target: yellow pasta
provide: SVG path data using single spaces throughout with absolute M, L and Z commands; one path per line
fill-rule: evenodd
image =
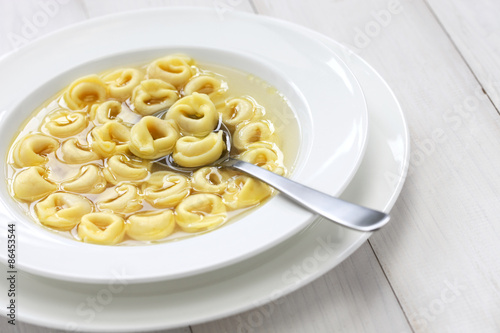
M 125 224 L 123 218 L 113 213 L 101 212 L 90 213 L 83 216 L 78 226 L 78 235 L 83 242 L 105 245 L 113 245 L 122 241 L 125 234 Z
M 71 138 L 62 143 L 61 150 L 60 159 L 66 163 L 71 164 L 81 164 L 97 160 L 100 157 L 96 153 L 90 150 L 90 147 L 80 144 L 78 140 L 79 139 Z
M 193 93 L 191 96 L 184 97 L 175 103 L 169 110 L 165 116 L 165 119 L 170 119 L 175 121 L 179 127 L 182 135 L 186 135 L 202 137 L 206 136 L 216 128 L 218 124 L 218 115 L 215 106 L 208 96 L 203 94 Z
M 177 125 L 172 121 L 163 120 L 152 116 L 147 116 L 142 118 L 139 122 L 132 127 L 131 132 L 131 136 L 129 148 L 132 153 L 137 156 L 146 159 L 154 159 L 165 156 L 171 153 L 176 143 L 180 136 Z
M 79 171 L 73 178 L 66 181 L 61 184 L 62 189 L 70 192 L 94 194 L 103 192 L 106 188 L 106 181 L 102 173 L 101 169 L 97 166 L 92 164 L 81 167 Z
M 187 197 L 175 208 L 177 223 L 181 229 L 187 232 L 195 232 L 213 229 L 223 223 L 227 216 L 226 208 L 220 196 L 212 194 L 195 194 Z
M 224 202 L 228 208 L 232 210 L 245 208 L 256 205 L 271 195 L 272 191 L 269 186 L 253 178 L 246 176 L 237 176 L 231 180 L 223 195 Z
M 183 55 L 170 55 L 152 62 L 147 69 L 147 75 L 151 78 L 160 79 L 177 87 L 183 86 L 194 74 L 196 70 L 191 66 L 195 63 L 190 57 Z
M 216 167 L 205 167 L 200 169 L 199 169 L 193 173 L 191 182 L 193 189 L 199 192 L 212 193 L 223 193 L 226 189 L 228 185 L 228 181 L 235 173 L 227 170 Z
M 149 175 L 149 171 L 151 167 L 150 162 L 134 158 L 124 155 L 116 155 L 109 158 L 103 172 L 105 179 L 111 184 L 115 185 L 123 181 L 140 181 L 145 179 Z
M 268 121 L 263 120 L 259 121 L 254 121 L 242 124 L 236 127 L 233 136 L 233 143 L 234 147 L 240 150 L 244 150 L 248 146 L 253 143 L 258 142 L 273 142 L 274 138 L 273 139 L 274 129 L 273 127 Z
M 41 134 L 31 134 L 21 139 L 15 146 L 12 153 L 12 158 L 15 166 L 19 167 L 38 166 L 47 163 L 48 159 L 46 155 L 56 151 L 59 147 L 59 141 L 54 138 Z
M 247 74 L 239 72 L 240 83 L 231 86 L 229 78 L 199 66 L 189 56 L 176 54 L 163 57 L 141 66 L 121 68 L 77 78 L 54 98 L 46 102 L 15 139 L 8 156 L 9 171 L 7 177 L 10 192 L 27 214 L 46 227 L 65 232 L 82 242 L 105 245 L 113 245 L 124 241 L 133 243 L 156 242 L 184 237 L 181 232 L 200 233 L 217 228 L 246 209 L 257 206 L 274 193 L 270 187 L 237 171 L 216 164 L 226 154 L 257 165 L 282 175 L 286 173 L 277 135 L 273 124 L 266 115 L 266 109 L 246 92 L 261 90 L 260 96 L 269 96 L 268 86 L 249 79 Z M 231 143 L 230 152 L 225 148 L 230 137 Z M 185 167 L 190 169 L 182 172 L 178 167 Z M 227 126 L 229 133 L 223 134 Z
M 92 106 L 89 113 L 90 119 L 99 123 L 102 124 L 115 120 L 121 123 L 122 119 L 120 115 L 122 112 L 122 103 L 112 100 L 114 101 L 108 101 L 101 104 L 96 104 Z
M 131 96 L 134 88 L 139 85 L 145 75 L 137 69 L 131 68 L 125 68 L 123 69 L 119 69 L 107 74 L 103 75 L 102 80 L 106 83 L 108 87 L 109 95 L 114 98 L 124 101 Z
M 63 99 L 68 107 L 73 110 L 80 110 L 84 109 L 90 105 L 104 101 L 107 96 L 107 88 L 105 83 L 96 75 L 90 75 L 81 78 L 73 82 L 65 92 L 63 95 Z
M 83 131 L 88 125 L 88 121 L 86 115 L 82 113 L 69 111 L 59 111 L 49 115 L 47 120 L 44 126 L 45 130 L 51 135 L 60 138 L 64 138 L 68 137 L 73 136 Z
M 247 98 L 234 98 L 227 100 L 223 106 L 219 110 L 223 121 L 229 129 L 233 131 L 237 125 L 253 119 L 257 116 L 255 111 L 256 107 L 252 101 Z
M 94 151 L 103 157 L 111 157 L 120 154 L 129 153 L 130 128 L 114 120 L 111 121 L 107 122 L 103 125 L 95 128 L 91 131 L 91 136 L 93 140 L 91 146 Z
M 285 173 L 285 169 L 282 163 L 281 153 L 278 148 L 274 145 L 268 143 L 262 142 L 257 142 L 247 146 L 247 150 L 242 153 L 238 158 L 242 160 L 256 165 L 283 176 Z
M 99 197 L 96 203 L 97 207 L 102 211 L 107 211 L 121 213 L 131 213 L 139 210 L 143 208 L 142 202 L 143 200 L 139 194 L 139 190 L 136 186 L 129 184 L 124 184 L 110 189 L 108 193 L 103 193 L 103 196 Z
M 191 186 L 189 179 L 182 175 L 166 171 L 160 171 L 152 174 L 150 178 L 145 181 L 142 187 L 142 190 L 145 200 L 155 208 L 164 208 L 173 207 L 179 203 L 184 198 L 190 194 Z
M 155 79 L 144 80 L 134 89 L 131 100 L 135 112 L 141 115 L 150 115 L 162 110 L 167 109 L 177 101 L 179 97 L 179 93 L 174 86 L 161 80 Z
M 129 237 L 136 240 L 149 241 L 162 239 L 170 235 L 174 230 L 176 226 L 174 212 L 171 210 L 165 210 L 163 211 L 149 211 L 135 214 L 130 216 L 127 221 L 126 232 Z
M 44 225 L 59 230 L 71 230 L 79 223 L 83 215 L 90 213 L 93 209 L 92 203 L 84 197 L 79 195 L 67 193 L 53 193 L 46 198 L 35 205 L 35 212 L 40 222 Z
M 57 185 L 49 179 L 47 170 L 39 166 L 33 166 L 35 167 L 30 167 L 18 173 L 13 181 L 13 189 L 15 197 L 24 201 L 31 202 L 40 199 L 57 190 Z
M 204 138 L 201 139 L 193 136 L 185 136 L 178 140 L 176 143 L 172 157 L 177 164 L 184 167 L 198 167 L 208 165 L 214 162 L 220 158 L 226 146 L 225 145 L 223 137 L 223 131 L 218 131 L 220 132 L 210 134 Z

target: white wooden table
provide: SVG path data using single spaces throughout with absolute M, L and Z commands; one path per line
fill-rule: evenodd
M 500 114 L 500 2 L 492 0 L 352 0 L 348 1 L 332 0 L 185 0 L 0 0 L 0 56 L 50 32 L 93 17 L 141 8 L 179 5 L 200 6 L 218 6 L 282 18 L 312 28 L 350 47 L 378 70 L 395 92 L 402 106 L 410 128 L 412 149 L 409 173 L 404 189 L 392 212 L 392 223 L 376 234 L 346 261 L 316 281 L 286 297 L 286 301 L 276 305 L 260 326 L 253 328 L 253 332 L 500 332 Z M 236 332 L 248 312 L 228 318 L 172 331 L 202 333 Z M 19 323 L 14 330 L 2 317 L 0 332 L 23 332 L 52 333 L 60 331 Z M 433 137 L 437 130 L 445 135 L 438 141 Z

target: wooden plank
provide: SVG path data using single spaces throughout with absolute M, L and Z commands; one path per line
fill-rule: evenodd
M 0 8 L 1 17 L 0 24 L 0 55 L 27 44 L 32 41 L 46 34 L 59 29 L 63 27 L 86 19 L 87 17 L 81 2 L 77 1 L 63 0 L 55 0 L 37 1 L 32 0 L 28 1 L 0 1 Z
M 500 73 L 497 71 L 500 66 L 500 22 L 499 18 L 500 12 L 500 2 L 484 0 L 472 1 L 432 0 L 427 0 L 427 2 L 458 49 L 463 56 L 481 84 L 488 94 L 498 110 L 500 110 Z
M 257 333 L 270 332 L 277 333 L 322 332 L 412 332 L 376 259 L 370 246 L 366 243 L 335 269 L 305 287 L 276 301 L 264 305 L 236 316 L 201 325 L 191 326 L 193 333 L 220 333 L 247 332 Z
M 500 260 L 500 225 L 496 222 L 500 213 L 499 197 L 500 179 L 496 176 L 500 159 L 500 119 L 494 107 L 482 90 L 471 71 L 424 2 L 390 0 L 336 2 L 332 1 L 316 1 L 314 6 L 300 1 L 273 1 L 255 0 L 256 7 L 260 13 L 299 22 L 349 45 L 379 70 L 396 92 L 407 117 L 412 136 L 412 158 L 409 176 L 400 199 L 392 213 L 393 221 L 370 240 L 414 330 L 418 332 L 498 332 L 500 328 Z M 499 72 L 500 68 L 496 66 L 490 70 Z
M 100 0 L 82 0 L 86 6 L 90 17 L 93 17 L 110 14 L 123 11 L 135 10 L 145 8 L 177 6 L 209 7 L 214 8 L 223 13 L 229 10 L 236 10 L 252 12 L 253 10 L 249 0 L 168 0 L 108 0 L 104 1 Z

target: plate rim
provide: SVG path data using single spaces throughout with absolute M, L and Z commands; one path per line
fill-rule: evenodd
M 139 283 L 178 278 L 184 276 L 188 276 L 205 272 L 223 267 L 248 258 L 264 251 L 272 247 L 300 231 L 304 227 L 309 223 L 304 223 L 301 227 L 291 231 L 274 241 L 267 244 L 252 252 L 247 252 L 247 255 L 224 261 L 219 264 L 189 272 L 185 274 L 171 275 L 167 277 L 160 275 L 141 277 L 132 277 L 128 279 L 132 283 Z M 45 39 L 64 31 L 92 24 L 98 21 L 105 21 L 111 17 L 115 18 L 117 17 L 130 15 L 132 13 L 144 12 L 146 13 L 159 10 L 145 9 L 132 12 L 128 11 L 120 13 L 108 15 L 76 23 L 61 30 L 55 31 L 19 49 L 0 58 L 1 61 L 20 50 L 34 48 L 39 44 L 43 43 Z M 80 281 L 88 283 L 101 283 L 111 278 L 110 274 L 103 275 L 89 279 L 88 277 L 82 278 L 74 275 L 62 275 L 59 273 L 33 270 L 33 268 L 24 266 L 21 262 L 17 264 L 26 271 L 39 275 L 69 281 Z M 341 193 L 348 185 L 356 173 L 366 150 L 367 134 L 366 135 L 367 121 L 366 101 L 363 101 L 365 105 L 365 119 L 363 123 L 365 130 L 362 139 L 362 147 L 358 155 L 351 171 L 338 192 Z M 194 8 L 190 7 L 170 7 L 161 9 L 162 12 L 183 11 L 197 11 L 211 14 L 214 12 L 213 8 L 198 7 Z M 252 20 L 267 21 L 278 21 L 286 26 L 291 26 L 296 30 L 297 26 L 286 21 L 282 22 L 268 17 L 264 18 L 254 14 L 237 12 L 231 15 L 241 15 L 246 16 Z M 343 63 L 338 56 L 334 53 L 339 62 Z M 349 68 L 344 64 L 345 69 L 350 72 Z M 355 82 L 359 85 L 354 75 L 353 77 Z M 314 215 L 308 214 L 310 220 Z M 0 257 L 4 263 L 6 258 Z M 8 205 L 5 206 L 10 209 Z

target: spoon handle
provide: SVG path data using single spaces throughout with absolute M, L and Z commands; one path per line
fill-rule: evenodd
M 318 191 L 276 174 L 253 164 L 236 159 L 230 158 L 223 163 L 223 165 L 239 170 L 264 182 L 273 187 L 303 207 L 332 221 L 349 228 L 361 231 L 374 231 L 385 225 L 389 220 L 389 215 L 382 212 L 377 211 L 351 203 L 342 200 Z

